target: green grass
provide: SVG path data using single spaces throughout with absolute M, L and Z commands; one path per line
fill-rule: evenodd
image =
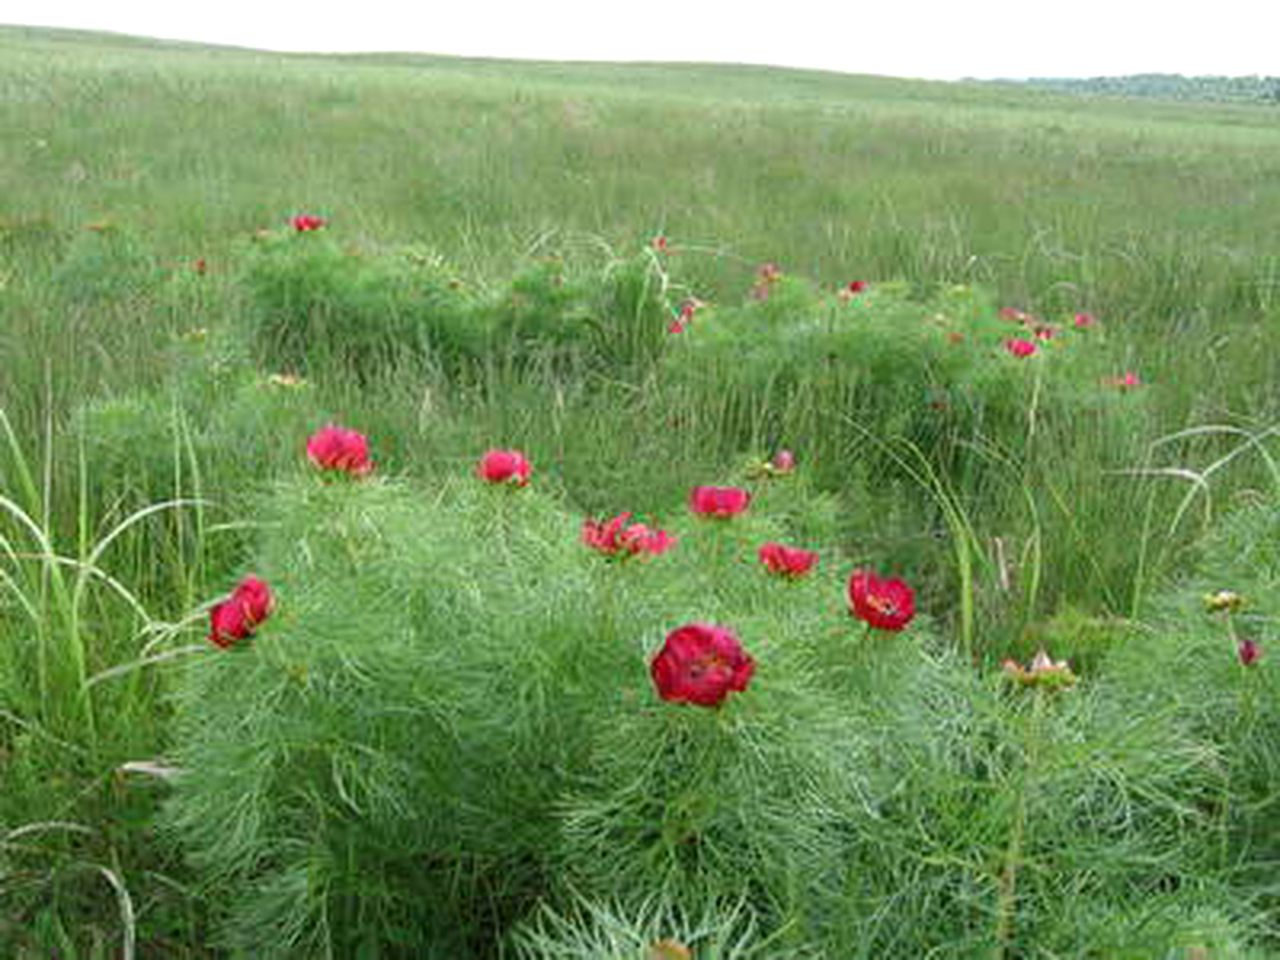
M 375 951 L 442 916 L 466 948 L 540 956 L 633 956 L 660 935 L 683 938 L 708 956 L 937 955 L 1263 956 L 1280 948 L 1274 884 L 1274 663 L 1243 671 L 1218 623 L 1194 610 L 1203 590 L 1233 585 L 1254 599 L 1235 627 L 1275 646 L 1274 553 L 1266 545 L 1280 491 L 1280 254 L 1280 132 L 1264 107 L 1097 100 L 1023 89 L 731 66 L 520 63 L 410 55 L 280 55 L 76 32 L 0 27 L 0 818 L 0 952 L 17 957 L 225 956 L 206 944 Z M 746 697 L 747 740 L 676 713 L 619 711 L 603 687 L 569 713 L 538 713 L 559 677 L 534 651 L 508 726 L 562 782 L 502 777 L 546 834 L 528 837 L 512 795 L 496 798 L 514 839 L 491 850 L 396 821 L 404 792 L 433 791 L 394 771 L 425 746 L 346 696 L 347 669 L 414 699 L 409 639 L 448 636 L 438 622 L 388 601 L 458 559 L 431 536 L 451 529 L 460 556 L 482 564 L 487 533 L 450 511 L 359 582 L 368 616 L 387 627 L 376 646 L 336 668 L 323 651 L 357 643 L 358 622 L 307 648 L 347 589 L 332 565 L 309 583 L 304 560 L 317 545 L 294 508 L 305 436 L 330 419 L 367 432 L 391 504 L 351 502 L 355 527 L 398 543 L 424 521 L 410 506 L 458 486 L 485 447 L 521 446 L 534 460 L 540 519 L 514 542 L 545 561 L 555 585 L 504 570 L 491 608 L 566 618 L 560 642 L 582 640 L 574 611 L 633 636 L 628 695 L 643 697 L 647 620 L 706 610 L 769 634 L 775 681 Z M 823 550 L 823 583 L 778 598 L 687 557 L 643 580 L 654 593 L 607 600 L 570 545 L 577 517 L 629 510 L 679 531 L 690 485 L 732 479 L 783 445 L 797 450 L 800 474 L 756 489 L 774 534 Z M 204 605 L 261 562 L 280 574 L 309 629 L 281 626 L 260 648 L 306 659 L 332 683 L 280 701 L 268 657 L 247 682 L 203 650 Z M 243 780 L 243 810 L 264 804 L 282 853 L 257 862 L 251 834 L 218 835 L 219 777 L 236 750 L 290 752 L 292 731 L 333 722 L 294 786 Z M 907 574 L 930 623 L 891 651 L 848 647 L 842 577 L 862 563 Z M 1027 660 L 1041 641 L 1082 670 L 1082 688 L 1049 703 L 1009 696 L 994 678 L 1004 655 Z M 1022 367 L 1000 350 L 1003 305 L 1060 323 L 1089 310 L 1101 325 Z M 336 813 L 303 839 L 291 819 L 294 803 L 341 807 L 316 771 L 326 757 L 388 802 L 363 846 L 361 818 Z M 205 750 L 210 770 L 165 817 L 171 784 L 138 771 Z M 802 784 L 822 803 L 793 824 L 785 853 L 753 820 L 779 818 Z M 467 621 L 482 692 L 506 669 L 478 612 Z M 702 825 L 697 855 L 645 832 L 656 809 Z M 692 294 L 709 304 L 680 339 L 663 335 L 666 313 Z M 501 722 L 460 697 L 457 726 L 488 744 Z M 351 759 L 369 744 L 339 729 L 343 718 L 381 732 L 376 770 Z M 760 262 L 780 263 L 786 280 L 764 303 L 749 294 Z M 253 689 L 267 690 L 241 741 L 221 739 Z M 330 218 L 323 234 L 293 236 L 286 219 L 303 210 Z M 420 877 L 390 839 L 414 836 L 433 867 Z M 183 662 L 226 673 L 206 704 Z M 567 725 L 563 755 L 541 754 L 534 731 Z M 1128 369 L 1146 385 L 1121 396 L 1097 381 Z M 834 291 L 855 278 L 872 282 L 868 298 L 840 305 Z M 643 779 L 673 757 L 704 757 L 669 779 Z M 962 359 L 934 334 L 954 327 L 971 335 Z M 269 381 L 285 369 L 307 375 L 298 389 Z M 455 583 L 440 603 L 476 599 Z

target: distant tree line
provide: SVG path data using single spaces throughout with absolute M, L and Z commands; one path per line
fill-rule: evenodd
M 1033 78 L 1023 81 L 1005 81 L 1042 89 L 1081 94 L 1245 103 L 1280 105 L 1280 76 L 1186 76 L 1179 74 L 1133 74 L 1135 75 L 1082 78 Z

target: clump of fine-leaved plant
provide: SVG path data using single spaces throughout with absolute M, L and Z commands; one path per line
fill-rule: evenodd
M 1178 709 L 1133 709 L 1130 673 L 1082 675 L 1044 653 L 1030 665 L 983 672 L 931 637 L 907 582 L 875 570 L 875 557 L 842 555 L 825 542 L 784 543 L 788 478 L 768 469 L 746 486 L 697 486 L 679 517 L 574 517 L 522 451 L 500 448 L 430 489 L 380 476 L 376 449 L 358 432 L 330 423 L 306 443 L 309 473 L 283 484 L 262 504 L 264 533 L 252 573 L 210 611 L 210 652 L 188 666 L 179 692 L 179 779 L 168 817 L 204 880 L 225 946 L 264 957 L 363 952 L 389 956 L 488 955 L 509 941 L 529 955 L 581 954 L 615 926 L 660 946 L 734 955 L 1020 955 L 1033 947 L 1062 952 L 1240 948 L 1252 926 L 1223 870 L 1210 869 L 1224 783 L 1213 742 Z

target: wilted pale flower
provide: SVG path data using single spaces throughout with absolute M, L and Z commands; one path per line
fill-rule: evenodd
M 1054 661 L 1044 649 L 1039 649 L 1028 668 L 1012 660 L 1005 660 L 1002 667 L 1007 677 L 1023 687 L 1042 687 L 1048 689 L 1060 689 L 1072 686 L 1076 683 L 1077 677 L 1071 670 L 1067 661 Z
M 1239 611 L 1244 604 L 1244 598 L 1239 594 L 1229 589 L 1221 589 L 1214 593 L 1204 595 L 1203 602 L 1206 612 L 1210 613 L 1223 612 L 1233 613 Z
M 789 449 L 784 448 L 776 452 L 774 456 L 768 463 L 771 472 L 777 474 L 785 474 L 790 473 L 796 468 L 796 459 L 794 453 Z
M 270 386 L 285 389 L 298 389 L 307 385 L 307 381 L 303 378 L 295 374 L 289 373 L 273 373 L 267 377 L 267 384 Z
M 692 953 L 689 948 L 679 941 L 669 938 L 665 938 L 654 942 L 650 945 L 645 960 L 692 960 Z

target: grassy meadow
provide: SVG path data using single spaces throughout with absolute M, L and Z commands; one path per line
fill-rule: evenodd
M 521 63 L 407 55 L 284 55 L 66 31 L 0 26 L 0 956 L 20 958 L 728 957 L 1259 958 L 1280 955 L 1280 664 L 1280 115 L 1270 106 L 1095 99 L 1024 89 L 737 66 Z M 668 633 L 689 622 L 730 626 L 757 665 L 749 686 L 715 709 L 659 700 L 648 668 Z M 902 632 L 863 626 L 845 599 L 851 573 L 867 568 L 911 584 L 918 616 Z M 276 604 L 254 636 L 223 650 L 208 642 L 211 610 L 250 571 L 270 582 Z M 626 512 L 678 541 L 661 555 L 609 562 L 582 543 L 582 521 Z M 366 435 L 375 468 L 365 478 L 323 475 L 307 461 L 307 438 L 330 422 Z M 528 487 L 485 486 L 475 463 L 493 448 L 524 450 L 534 467 Z M 734 485 L 752 494 L 744 515 L 705 521 L 687 506 L 695 485 Z M 818 551 L 815 572 L 788 582 L 764 573 L 755 551 L 767 541 Z M 1074 685 L 1010 676 L 1041 649 L 1070 664 Z M 782 449 L 795 451 L 794 471 L 768 466 Z

